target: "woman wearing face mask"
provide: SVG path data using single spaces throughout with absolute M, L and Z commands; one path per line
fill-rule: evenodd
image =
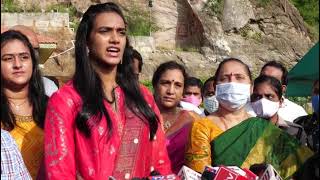
M 179 173 L 178 172 L 184 164 L 184 154 L 187 140 L 191 125 L 194 120 L 200 118 L 196 113 L 192 111 L 188 111 L 181 109 L 178 105 L 181 100 L 183 92 L 184 86 L 184 82 L 187 77 L 187 75 L 183 66 L 173 61 L 169 61 L 160 65 L 155 72 L 153 76 L 152 83 L 154 90 L 154 94 L 155 100 L 160 110 L 162 117 L 163 117 L 165 134 L 167 139 L 167 148 L 170 160 L 171 160 L 172 170 L 175 173 Z
M 290 177 L 305 160 L 312 155 L 312 151 L 305 147 L 301 147 L 298 142 L 289 135 L 269 122 L 257 117 L 251 117 L 246 111 L 245 105 L 249 102 L 252 87 L 251 82 L 251 74 L 248 66 L 240 60 L 233 58 L 229 58 L 220 63 L 215 75 L 216 89 L 216 96 L 219 103 L 219 107 L 217 111 L 208 116 L 203 120 L 194 122 L 191 133 L 186 155 L 187 166 L 201 173 L 206 165 L 234 165 L 243 168 L 250 168 L 251 165 L 257 164 L 268 163 L 273 165 L 283 178 Z M 285 150 L 290 148 L 290 151 Z
M 216 111 L 218 108 L 219 103 L 218 102 L 215 95 L 215 90 L 214 79 L 215 77 L 213 76 L 206 80 L 202 89 L 203 101 L 204 108 L 204 112 L 205 116 L 207 116 L 212 113 Z
M 298 139 L 302 144 L 306 145 L 306 135 L 303 127 L 297 124 L 287 121 L 283 119 L 278 115 L 278 111 L 283 101 L 282 96 L 282 89 L 281 82 L 274 77 L 262 75 L 255 79 L 254 84 L 254 88 L 253 93 L 251 97 L 251 104 L 253 109 L 257 116 L 268 120 L 275 125 L 285 131 L 289 134 Z

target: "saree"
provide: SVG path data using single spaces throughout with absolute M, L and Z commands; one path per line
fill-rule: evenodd
M 187 142 L 187 146 L 185 154 L 185 164 L 192 169 L 200 173 L 202 173 L 206 165 L 210 165 L 212 164 L 211 159 L 211 147 L 210 142 L 222 133 L 223 133 L 223 130 L 222 130 L 208 118 L 203 118 L 201 119 L 193 122 L 192 127 L 190 131 L 189 137 L 189 141 Z
M 100 122 L 88 120 L 92 123 L 91 136 L 87 137 L 76 128 L 75 121 L 76 116 L 81 106 L 81 98 L 74 88 L 71 80 L 57 91 L 50 99 L 48 105 L 45 124 L 45 163 L 46 179 L 107 179 L 111 177 L 118 179 L 131 179 L 135 177 L 148 177 L 152 171 L 156 171 L 162 174 L 170 174 L 171 170 L 170 163 L 165 144 L 165 136 L 160 122 L 154 140 L 150 141 L 150 132 L 148 124 L 144 123 L 133 113 L 126 108 L 124 93 L 120 87 L 115 88 L 115 94 L 118 108 L 117 112 L 113 111 L 111 105 L 104 101 L 104 104 L 110 116 L 112 122 L 113 128 L 112 136 L 108 137 L 106 118 L 103 116 Z M 149 105 L 159 118 L 160 113 L 154 101 L 152 94 L 148 91 L 146 87 L 141 86 L 141 92 Z
M 286 179 L 291 177 L 313 153 L 309 148 L 300 144 L 299 141 L 292 137 L 288 134 L 264 119 L 256 118 L 249 118 L 238 125 L 226 131 L 211 142 L 212 160 L 213 164 L 222 165 L 237 166 L 243 168 L 250 168 L 250 165 L 267 163 L 272 165 L 280 175 L 282 178 Z
M 174 128 L 176 124 L 180 124 L 178 123 L 184 124 L 181 128 L 177 128 L 177 130 L 166 137 L 166 144 L 168 153 L 171 163 L 173 173 L 178 174 L 179 171 L 185 163 L 184 161 L 185 157 L 186 146 L 187 144 L 190 131 L 191 127 L 193 121 L 201 117 L 199 117 L 195 114 L 191 112 L 183 110 L 184 111 L 181 111 L 176 121 L 169 130 L 172 128 Z
M 16 125 L 14 129 L 10 131 L 10 133 L 15 140 L 21 153 L 23 160 L 33 180 L 37 177 L 40 166 L 43 158 L 44 150 L 44 134 L 43 129 L 37 126 L 37 125 L 34 121 L 32 116 L 25 116 L 15 115 L 16 121 Z

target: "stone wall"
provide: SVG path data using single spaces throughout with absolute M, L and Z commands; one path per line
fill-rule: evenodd
M 194 13 L 191 8 L 185 0 L 178 0 L 174 1 L 170 0 L 163 0 L 154 2 L 154 6 L 152 9 L 152 15 L 155 20 L 155 22 L 160 29 L 153 34 L 156 43 L 156 47 L 163 49 L 171 49 L 173 50 L 177 48 L 189 48 L 198 47 L 202 45 L 203 37 L 203 29 L 201 23 Z
M 47 31 L 50 29 L 65 28 L 69 28 L 69 14 L 67 13 L 1 13 L 1 26 L 5 26 L 10 27 L 16 25 L 23 25 L 31 27 L 40 31 Z

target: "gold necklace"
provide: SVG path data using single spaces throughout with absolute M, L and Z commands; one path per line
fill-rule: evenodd
M 169 120 L 167 120 L 165 121 L 163 127 L 164 125 L 164 130 L 167 131 L 172 125 L 171 121 Z
M 29 100 L 27 99 L 25 99 L 22 103 L 18 104 L 16 104 L 12 101 L 9 101 L 11 105 L 14 105 L 12 106 L 16 108 L 15 109 L 19 111 L 21 106 L 25 104 L 27 104 L 25 103 Z

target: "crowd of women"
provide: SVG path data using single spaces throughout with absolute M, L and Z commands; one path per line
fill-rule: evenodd
M 159 174 L 166 175 L 179 172 L 183 164 L 201 173 L 206 165 L 234 165 L 247 168 L 256 164 L 272 164 L 283 178 L 302 177 L 306 168 L 305 161 L 310 162 L 314 159 L 318 160 L 319 139 L 315 138 L 319 133 L 319 81 L 314 84 L 313 100 L 314 110 L 313 118 L 300 119 L 300 126 L 280 114 L 280 109 L 284 107 L 285 80 L 276 74 L 268 73 L 271 67 L 277 70 L 278 64 L 274 61 L 262 68 L 261 75 L 253 80 L 248 66 L 237 58 L 227 58 L 219 64 L 214 77 L 208 79 L 203 86 L 200 80 L 189 76 L 183 66 L 173 61 L 163 63 L 155 70 L 152 80 L 154 90 L 153 94 L 144 86 L 139 83 L 132 57 L 134 53 L 126 34 L 126 21 L 119 7 L 111 2 L 91 6 L 84 14 L 76 33 L 75 52 L 75 73 L 72 79 L 61 87 L 49 99 L 46 95 L 38 65 L 36 51 L 25 34 L 15 30 L 9 30 L 1 34 L 1 179 L 124 179 L 141 178 Z M 195 111 L 188 109 L 186 105 L 194 106 Z M 305 123 L 311 128 L 304 132 Z M 203 100 L 204 110 L 200 105 Z

